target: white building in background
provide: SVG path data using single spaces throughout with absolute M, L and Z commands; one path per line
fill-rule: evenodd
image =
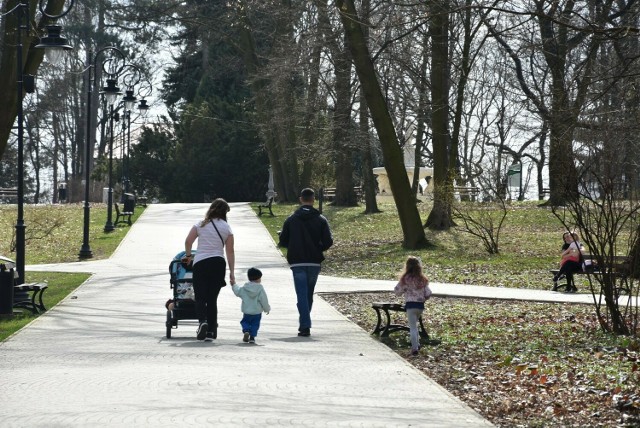
M 415 163 L 415 148 L 413 144 L 406 143 L 403 150 L 404 156 L 404 163 L 409 181 L 411 184 L 413 182 Z M 383 195 L 392 195 L 392 193 L 387 172 L 385 167 L 377 167 L 373 169 L 373 174 L 377 176 L 378 188 L 378 194 Z M 421 187 L 423 193 L 433 193 L 433 168 L 420 167 L 419 172 L 419 184 Z

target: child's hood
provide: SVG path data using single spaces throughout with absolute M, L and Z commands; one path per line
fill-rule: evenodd
M 243 287 L 247 294 L 251 297 L 256 297 L 260 293 L 263 288 L 261 284 L 253 282 L 247 282 Z

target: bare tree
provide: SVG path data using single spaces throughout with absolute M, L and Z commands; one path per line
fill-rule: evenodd
M 549 185 L 551 193 L 550 204 L 558 204 L 577 196 L 578 179 L 573 148 L 574 135 L 594 81 L 594 73 L 598 50 L 609 40 L 609 36 L 619 31 L 620 18 L 631 12 L 633 2 L 606 2 L 596 7 L 588 2 L 566 1 L 550 2 L 543 0 L 533 0 L 522 5 L 523 9 L 519 9 L 520 4 L 515 4 L 505 13 L 510 14 L 509 20 L 497 15 L 498 21 L 484 20 L 488 30 L 512 59 L 518 81 L 524 94 L 535 106 L 538 113 L 548 125 L 550 142 L 549 155 Z M 549 93 L 543 98 L 535 91 L 537 80 L 547 69 L 549 74 Z M 523 27 L 535 22 L 535 28 L 531 27 L 529 37 L 518 44 L 514 35 L 510 35 L 511 29 Z M 529 74 L 523 58 L 530 60 L 529 70 L 538 69 L 537 74 Z M 534 47 L 536 54 L 527 55 Z M 522 17 L 522 22 L 516 21 L 516 17 Z
M 403 233 L 403 247 L 413 249 L 428 244 L 421 222 L 403 162 L 402 151 L 398 142 L 396 133 L 380 87 L 356 10 L 352 0 L 337 0 L 336 5 L 342 21 L 356 70 L 364 92 L 371 115 L 381 142 L 386 166 L 392 191 L 396 204 Z

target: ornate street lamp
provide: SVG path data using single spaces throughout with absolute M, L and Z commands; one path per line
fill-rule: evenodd
M 9 13 L 16 13 L 17 17 L 16 40 L 17 55 L 16 59 L 17 79 L 17 90 L 18 94 L 17 101 L 18 141 L 18 170 L 17 201 L 18 209 L 16 225 L 16 268 L 18 275 L 17 284 L 23 284 L 25 280 L 25 250 L 26 244 L 24 216 L 24 116 L 22 100 L 25 87 L 25 75 L 23 69 L 23 50 L 22 31 L 29 31 L 29 2 L 19 2 Z M 58 41 L 46 37 L 36 47 L 48 50 L 52 49 L 62 51 L 72 48 L 66 43 L 60 43 L 60 30 L 60 26 L 52 26 L 57 28 Z M 58 15 L 50 15 L 44 11 L 43 1 L 39 1 L 40 12 L 45 16 L 52 19 L 57 19 L 67 14 L 73 6 L 74 1 L 71 1 L 67 9 Z M 28 85 L 29 92 L 33 92 L 33 84 Z M 34 76 L 30 76 L 29 80 L 31 83 Z
M 124 66 L 124 55 L 117 47 L 109 46 L 96 51 L 95 57 L 90 50 L 87 54 L 87 61 L 86 70 L 88 74 L 87 79 L 87 111 L 86 138 L 84 170 L 85 176 L 84 214 L 83 225 L 83 243 L 79 253 L 81 259 L 92 258 L 92 253 L 89 242 L 90 208 L 89 202 L 90 178 L 90 168 L 93 149 L 92 136 L 92 109 L 91 111 L 94 85 L 96 84 L 94 75 L 97 61 L 101 54 L 109 53 L 115 56 L 107 59 L 102 64 L 103 70 L 109 75 L 116 75 L 121 71 Z M 110 65 L 109 71 L 105 70 L 105 65 Z M 119 67 L 113 65 L 121 63 Z
M 122 93 L 117 85 L 116 79 L 112 78 L 108 78 L 106 81 L 106 85 L 101 92 L 105 97 L 105 99 L 109 107 L 109 153 L 108 176 L 108 195 L 107 218 L 104 230 L 106 232 L 112 232 L 115 228 L 112 221 L 113 189 L 113 143 L 114 137 L 113 133 L 114 105 L 118 96 Z
M 62 27 L 58 25 L 48 25 L 44 27 L 47 31 L 47 36 L 40 39 L 42 41 L 35 48 L 45 48 L 45 56 L 50 63 L 56 64 L 61 61 L 65 51 L 72 49 L 72 47 L 68 44 L 67 39 L 61 36 L 61 31 Z
M 142 117 L 145 118 L 147 117 L 150 107 L 147 103 L 147 100 L 145 99 L 141 99 L 138 105 L 138 109 Z
M 132 211 L 133 207 L 127 208 L 125 200 L 128 196 L 130 180 L 129 175 L 129 156 L 130 150 L 131 128 L 132 113 L 136 105 L 137 98 L 135 94 L 135 86 L 139 84 L 143 77 L 144 72 L 142 68 L 135 64 L 127 64 L 127 67 L 131 69 L 123 74 L 122 80 L 127 89 L 123 98 L 124 109 L 123 122 L 123 130 L 126 125 L 127 132 L 126 143 L 126 153 L 122 160 L 123 162 L 123 179 L 124 191 L 122 197 L 123 203 L 125 203 L 125 211 Z
M 123 98 L 125 109 L 123 121 L 123 126 L 127 126 L 127 131 L 126 158 L 123 157 L 124 183 L 123 203 L 126 196 L 125 194 L 129 192 L 129 175 L 128 167 L 129 159 L 130 141 L 131 119 L 131 113 L 137 99 L 134 94 L 133 88 L 126 90 L 126 94 Z

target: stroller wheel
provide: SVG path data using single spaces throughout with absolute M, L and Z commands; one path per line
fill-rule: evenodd
M 166 335 L 167 339 L 170 339 L 171 338 L 171 334 L 173 322 L 172 319 L 172 315 L 171 311 L 167 311 L 166 331 Z

